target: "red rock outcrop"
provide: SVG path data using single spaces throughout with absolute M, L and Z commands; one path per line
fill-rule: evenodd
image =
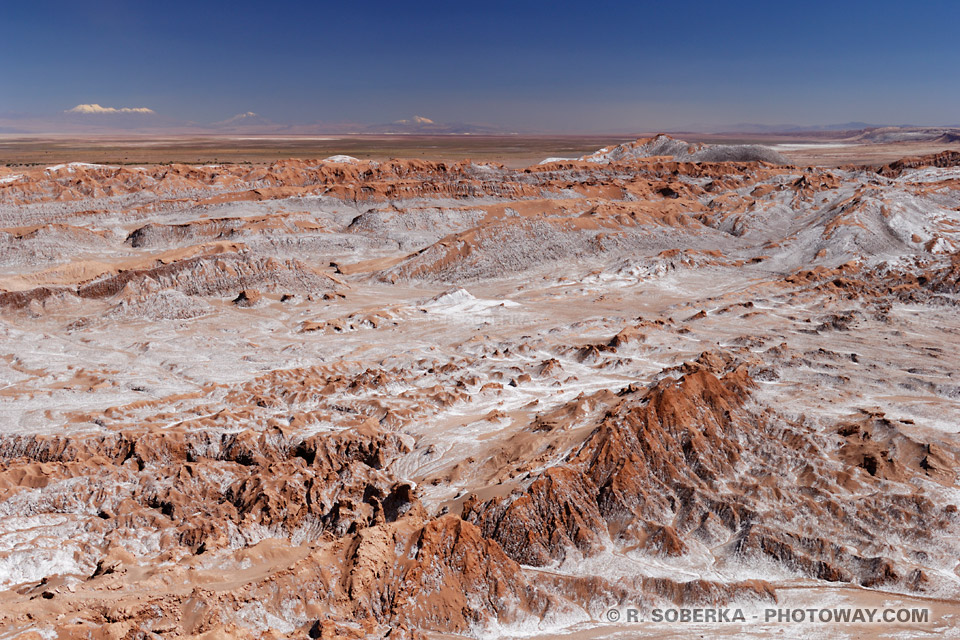
M 925 531 L 944 526 L 953 516 L 920 496 L 876 495 L 845 508 L 823 489 L 849 480 L 851 470 L 819 461 L 817 437 L 801 425 L 788 425 L 770 412 L 756 413 L 748 409 L 752 383 L 747 365 L 707 353 L 646 389 L 625 389 L 620 403 L 605 414 L 588 438 L 559 464 L 540 471 L 509 495 L 485 501 L 472 497 L 464 503 L 463 518 L 476 524 L 518 562 L 539 566 L 578 555 L 593 556 L 612 548 L 633 549 L 669 556 L 684 556 L 690 544 L 731 544 L 730 559 L 763 555 L 797 572 L 828 581 L 854 581 L 867 586 L 905 580 L 909 571 L 898 568 L 891 558 L 861 556 L 846 550 L 838 541 L 849 537 L 859 548 L 885 533 L 884 514 L 896 513 L 904 532 L 922 541 Z M 934 446 L 912 443 L 912 454 L 937 474 L 945 473 L 953 457 Z M 880 474 L 873 452 L 856 453 L 852 443 L 841 451 L 846 464 L 866 468 L 872 477 Z M 783 469 L 797 469 L 803 479 L 797 486 L 779 475 Z M 818 523 L 816 532 L 787 523 L 797 520 Z M 818 495 L 819 505 L 812 502 L 809 494 Z

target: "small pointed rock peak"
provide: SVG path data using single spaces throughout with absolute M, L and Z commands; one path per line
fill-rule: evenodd
M 233 304 L 239 307 L 251 307 L 255 306 L 263 300 L 262 294 L 258 291 L 254 289 L 243 289 L 233 300 Z

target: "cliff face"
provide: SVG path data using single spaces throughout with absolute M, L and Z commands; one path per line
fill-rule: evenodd
M 294 160 L 271 164 L 126 168 L 79 164 L 0 172 L 0 628 L 19 637 L 468 637 L 635 633 L 636 627 L 603 627 L 611 607 L 806 606 L 811 602 L 938 607 L 931 632 L 945 631 L 959 608 L 958 545 L 956 310 L 960 269 L 960 187 L 950 154 L 901 161 L 883 169 L 791 167 L 752 150 L 706 147 L 660 137 L 518 170 L 473 162 Z M 805 630 L 783 624 L 770 630 L 792 637 Z M 652 633 L 676 634 L 675 627 L 643 627 Z M 730 633 L 761 633 L 747 624 Z
M 582 445 L 562 462 L 535 476 L 525 492 L 464 507 L 466 519 L 477 522 L 514 557 L 525 564 L 541 565 L 564 558 L 572 549 L 587 555 L 604 550 L 611 537 L 624 546 L 648 547 L 669 555 L 683 554 L 684 546 L 672 524 L 681 504 L 696 511 L 683 517 L 696 519 L 710 511 L 730 512 L 738 525 L 739 517 L 735 505 L 719 503 L 715 492 L 721 479 L 730 478 L 741 458 L 741 440 L 731 411 L 739 411 L 750 379 L 742 369 L 719 378 L 707 369 L 698 369 L 677 379 L 666 378 L 648 390 L 628 392 L 602 419 Z M 696 509 L 690 498 L 713 501 Z
M 926 167 L 947 168 L 960 166 L 960 151 L 944 151 L 939 153 L 923 156 L 915 156 L 907 157 L 884 166 L 877 172 L 888 177 L 897 177 L 903 174 L 903 172 L 910 169 Z M 944 142 L 956 142 L 955 138 Z

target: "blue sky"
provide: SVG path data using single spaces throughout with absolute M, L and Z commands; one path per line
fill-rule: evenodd
M 509 129 L 558 132 L 641 131 L 744 123 L 817 125 L 858 120 L 876 123 L 960 124 L 960 2 L 591 2 L 289 2 L 207 1 L 150 3 L 129 1 L 3 2 L 0 26 L 0 119 L 57 118 L 76 104 L 150 108 L 161 123 L 215 122 L 249 110 L 278 123 L 389 122 L 417 114 L 442 122 L 486 123 Z

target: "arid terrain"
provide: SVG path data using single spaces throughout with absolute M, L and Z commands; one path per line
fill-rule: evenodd
M 614 146 L 624 141 L 623 135 L 425 135 L 417 134 L 391 135 L 330 133 L 311 135 L 222 134 L 218 135 L 144 135 L 139 137 L 108 135 L 85 136 L 67 135 L 30 137 L 22 135 L 0 134 L 0 164 L 16 169 L 42 167 L 73 162 L 102 163 L 124 166 L 167 164 L 215 164 L 224 163 L 266 165 L 292 158 L 322 158 L 334 155 L 348 155 L 363 160 L 383 161 L 395 158 L 416 159 L 453 163 L 468 159 L 480 162 L 494 162 L 510 168 L 521 169 L 550 157 L 578 158 L 606 146 Z M 684 132 L 673 136 L 696 143 L 741 145 L 758 144 L 774 148 L 796 165 L 839 166 L 851 164 L 881 166 L 907 156 L 926 155 L 949 149 L 960 150 L 960 129 L 879 129 L 849 131 L 709 134 Z M 651 137 L 658 134 L 650 132 L 641 137 Z
M 895 139 L 881 131 L 863 140 L 708 139 L 690 143 L 668 137 L 494 142 L 448 138 L 433 151 L 420 140 L 325 140 L 315 160 L 284 145 L 147 147 L 141 142 L 0 143 L 0 245 L 0 638 L 669 638 L 673 637 L 890 638 L 960 637 L 960 145 L 945 138 Z M 765 609 L 813 607 L 925 608 L 927 622 L 808 624 L 756 620 Z M 674 607 L 742 608 L 747 622 L 701 624 L 613 621 L 608 612 Z
M 614 145 L 624 141 L 622 136 L 608 136 L 401 135 L 372 135 L 324 134 L 310 136 L 256 135 L 204 136 L 188 135 L 146 136 L 139 138 L 102 136 L 96 137 L 56 136 L 48 137 L 0 136 L 0 163 L 17 167 L 46 166 L 77 161 L 122 165 L 238 163 L 262 165 L 292 158 L 320 158 L 345 154 L 363 160 L 387 160 L 392 158 L 425 159 L 452 163 L 466 159 L 499 163 L 515 168 L 522 168 L 551 156 L 579 157 L 606 145 Z

